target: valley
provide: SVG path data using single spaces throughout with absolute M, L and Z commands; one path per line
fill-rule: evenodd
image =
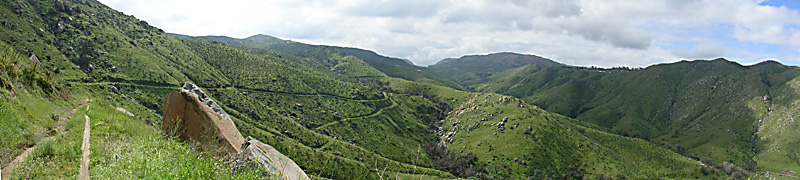
M 185 81 L 194 83 L 226 112 L 244 137 L 253 137 L 292 159 L 312 179 L 704 179 L 795 178 L 794 172 L 800 171 L 800 131 L 793 119 L 800 116 L 800 69 L 771 61 L 746 66 L 724 59 L 684 61 L 641 68 L 600 68 L 572 66 L 542 57 L 509 52 L 449 58 L 429 67 L 417 66 L 407 60 L 384 56 L 372 51 L 354 48 L 305 44 L 261 34 L 242 39 L 220 36 L 191 36 L 168 33 L 143 21 L 115 10 L 95 0 L 22 0 L 0 2 L 0 57 L 2 61 L 0 83 L 0 165 L 3 179 L 74 179 L 86 175 L 96 179 L 279 179 L 256 171 L 234 171 L 222 148 L 185 140 L 162 131 L 165 96 L 180 90 Z M 91 145 L 82 149 L 84 139 Z

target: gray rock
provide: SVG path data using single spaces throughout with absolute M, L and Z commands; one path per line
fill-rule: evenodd
M 59 21 L 57 24 L 57 28 L 56 31 L 57 33 L 61 33 L 64 32 L 65 28 L 66 30 L 66 25 L 63 21 Z
M 37 28 L 36 31 L 38 35 L 42 36 L 46 33 L 45 32 L 43 29 L 39 28 Z
M 41 66 L 42 65 L 39 59 L 36 55 L 32 53 L 30 57 L 29 58 L 30 61 L 39 66 Z
M 295 162 L 272 147 L 257 140 L 251 137 L 248 137 L 242 146 L 240 152 L 235 155 L 233 163 L 235 169 L 239 171 L 257 169 L 264 170 L 263 176 L 281 176 L 282 179 L 297 180 L 297 179 L 304 180 L 310 179 L 306 174 Z
M 217 113 L 221 115 L 224 119 L 230 119 L 230 116 L 214 101 L 208 96 L 198 87 L 192 83 L 187 81 L 182 87 L 182 90 L 184 90 L 192 93 L 193 94 L 202 102 Z

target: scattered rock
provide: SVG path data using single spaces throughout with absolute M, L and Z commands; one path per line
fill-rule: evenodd
M 118 88 L 112 85 L 110 89 L 111 89 L 112 92 L 117 93 L 119 92 Z
M 21 1 L 17 1 L 18 7 L 20 9 L 24 9 L 28 7 L 26 4 Z

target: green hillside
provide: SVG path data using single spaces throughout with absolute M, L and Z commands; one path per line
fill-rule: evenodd
M 432 68 L 443 69 L 450 69 L 463 71 L 480 74 L 481 75 L 488 75 L 504 71 L 510 69 L 516 68 L 531 64 L 535 65 L 548 67 L 551 66 L 564 66 L 564 65 L 549 59 L 534 55 L 529 55 L 506 52 L 495 53 L 484 55 L 469 55 L 458 58 L 447 58 L 442 60 L 431 66 Z
M 432 162 L 425 151 L 419 151 L 420 145 L 435 139 L 435 133 L 428 133 L 426 117 L 434 117 L 440 113 L 431 102 L 408 95 L 386 93 L 342 78 L 350 75 L 382 77 L 378 71 L 363 65 L 351 57 L 330 55 L 334 60 L 321 64 L 333 66 L 325 71 L 288 60 L 304 58 L 292 57 L 284 58 L 279 54 L 255 54 L 214 42 L 185 39 L 170 35 L 141 21 L 113 10 L 95 1 L 59 2 L 32 1 L 28 2 L 5 2 L 2 7 L 3 21 L 13 22 L 14 25 L 1 28 L 2 40 L 26 53 L 41 57 L 41 64 L 57 76 L 68 81 L 73 91 L 91 99 L 120 98 L 113 102 L 136 104 L 141 111 L 141 122 L 152 122 L 152 130 L 160 129 L 161 102 L 168 93 L 177 91 L 178 85 L 185 81 L 192 81 L 212 94 L 233 116 L 243 134 L 256 137 L 294 159 L 309 175 L 340 179 L 375 179 L 379 174 L 387 176 L 414 176 L 454 177 L 449 174 L 432 168 Z M 19 154 L 18 148 L 1 157 L 13 157 Z M 386 167 L 386 172 L 381 173 L 374 171 L 377 166 Z M 388 128 L 397 130 L 389 132 L 376 130 Z M 137 139 L 123 139 L 125 144 Z M 426 107 L 432 110 L 415 111 Z M 113 89 L 118 89 L 118 93 L 111 93 Z
M 466 82 L 465 86 L 481 91 L 501 93 L 521 98 L 548 111 L 558 113 L 607 128 L 611 132 L 644 139 L 679 153 L 700 159 L 711 165 L 722 168 L 731 164 L 750 172 L 770 171 L 777 174 L 785 170 L 797 171 L 798 163 L 786 159 L 795 159 L 794 147 L 787 146 L 798 133 L 785 131 L 791 124 L 791 116 L 797 114 L 790 110 L 797 98 L 793 85 L 800 72 L 795 68 L 768 61 L 751 66 L 744 66 L 722 59 L 710 61 L 684 61 L 676 63 L 651 66 L 647 68 L 634 70 L 622 68 L 611 69 L 527 66 L 511 70 L 486 78 Z
M 254 48 L 273 50 L 302 57 L 311 57 L 323 61 L 329 58 L 325 54 L 340 53 L 344 56 L 352 56 L 358 58 L 388 76 L 404 79 L 417 82 L 429 83 L 446 86 L 456 89 L 462 89 L 461 86 L 439 75 L 438 71 L 433 70 L 425 67 L 416 66 L 407 60 L 400 59 L 383 56 L 371 51 L 354 48 L 305 44 L 292 41 L 279 39 L 271 36 L 263 35 L 256 35 L 243 39 L 239 39 L 222 36 L 204 36 L 204 38 L 233 45 Z
M 460 171 L 464 174 L 474 173 L 474 177 L 485 179 L 601 179 L 606 178 L 623 179 L 688 178 L 692 179 L 718 177 L 727 177 L 722 172 L 703 165 L 699 162 L 662 148 L 643 140 L 619 136 L 595 129 L 594 125 L 585 123 L 563 116 L 547 112 L 535 106 L 529 105 L 520 99 L 491 93 L 472 93 L 455 91 L 449 88 L 394 79 L 386 81 L 393 90 L 404 92 L 417 92 L 424 96 L 432 96 L 436 99 L 443 100 L 452 106 L 446 118 L 438 122 L 439 145 L 444 145 L 447 151 L 454 154 L 460 158 L 446 159 L 452 163 L 464 163 L 473 168 Z M 475 161 L 462 160 L 462 158 L 476 157 Z
M 237 179 L 261 179 L 260 175 L 255 172 L 232 173 L 225 165 L 217 163 L 218 159 L 208 154 L 217 150 L 204 150 L 200 147 L 183 143 L 171 137 L 162 136 L 159 129 L 149 123 L 159 115 L 152 113 L 145 107 L 128 98 L 120 97 L 95 85 L 69 83 L 59 78 L 52 72 L 45 69 L 5 43 L 0 42 L 0 62 L 3 73 L 0 77 L 3 87 L 0 91 L 0 115 L 2 119 L 0 123 L 0 161 L 3 165 L 3 178 L 14 179 L 38 179 L 73 178 L 77 175 L 81 157 L 81 138 L 84 127 L 84 117 L 92 117 L 91 148 L 92 153 L 90 158 L 93 162 L 89 168 L 93 177 L 100 179 L 207 179 L 214 178 Z M 14 161 L 15 168 L 7 169 L 14 158 L 24 152 L 28 152 L 23 161 Z M 119 111 L 121 107 L 138 116 L 131 117 Z
M 526 65 L 524 61 L 494 71 L 523 66 L 484 78 L 475 74 L 458 81 L 484 93 L 462 91 L 462 86 L 446 78 L 459 73 L 444 75 L 435 70 L 412 65 L 400 59 L 385 57 L 370 51 L 351 48 L 308 45 L 261 35 L 245 39 L 175 36 L 93 0 L 77 1 L 22 0 L 0 3 L 0 44 L 2 48 L 1 101 L 0 161 L 4 167 L 28 149 L 33 152 L 6 177 L 32 179 L 75 178 L 81 155 L 81 138 L 85 117 L 91 117 L 91 175 L 98 179 L 259 179 L 257 172 L 231 172 L 218 148 L 182 141 L 160 132 L 163 98 L 187 81 L 193 82 L 215 99 L 232 118 L 243 135 L 255 137 L 289 157 L 315 179 L 441 179 L 468 178 L 495 179 L 650 179 L 660 178 L 689 179 L 730 178 L 722 168 L 706 167 L 735 165 L 751 171 L 758 168 L 776 172 L 797 166 L 781 157 L 796 157 L 792 131 L 794 94 L 799 81 L 793 68 L 771 63 L 747 67 L 725 61 L 691 62 L 654 66 L 644 70 L 605 70 L 543 65 Z M 668 113 L 662 106 L 665 98 L 674 104 Z M 674 151 L 706 161 L 705 165 Z M 46 136 L 53 128 L 65 129 Z M 657 119 L 684 117 L 681 121 Z M 38 63 L 27 58 L 36 55 Z
M 564 65 L 549 59 L 534 55 L 529 55 L 507 52 L 503 52 L 484 55 L 469 55 L 458 58 L 446 58 L 429 67 L 438 71 L 440 75 L 461 84 L 466 82 L 483 78 L 511 69 L 517 68 L 528 65 L 547 67 L 556 66 L 564 66 Z

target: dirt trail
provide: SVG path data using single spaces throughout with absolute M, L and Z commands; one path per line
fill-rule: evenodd
M 384 110 L 393 108 L 397 106 L 398 105 L 396 102 L 389 100 L 393 103 L 390 106 L 378 109 L 378 110 L 369 114 L 362 115 L 351 117 L 344 118 L 327 123 L 317 127 L 313 128 L 315 130 L 319 130 L 324 128 L 347 120 L 356 119 L 367 117 L 373 117 L 378 115 L 382 113 Z M 396 127 L 398 127 L 398 125 L 393 121 L 389 121 Z
M 7 176 L 0 176 L 1 179 L 4 180 L 9 179 L 8 174 L 18 165 L 22 163 L 33 150 L 38 149 L 39 144 L 37 144 L 31 147 L 30 147 L 25 150 L 7 165 L 3 167 L 0 171 L 0 175 L 5 174 Z M 57 133 L 62 133 L 66 131 L 65 126 L 66 123 L 72 116 L 77 110 L 77 109 L 87 105 L 92 100 L 88 99 L 85 99 L 84 102 L 73 109 L 67 112 L 59 120 L 56 127 L 53 129 Z M 51 135 L 53 136 L 46 137 L 42 142 L 48 141 L 53 139 L 55 135 Z
M 82 149 L 82 156 L 81 161 L 78 178 L 80 180 L 89 180 L 90 178 L 88 165 L 89 165 L 90 143 L 90 118 L 88 115 L 84 115 L 85 117 L 85 127 L 83 132 Z M 87 112 L 89 108 L 89 106 L 87 106 Z

